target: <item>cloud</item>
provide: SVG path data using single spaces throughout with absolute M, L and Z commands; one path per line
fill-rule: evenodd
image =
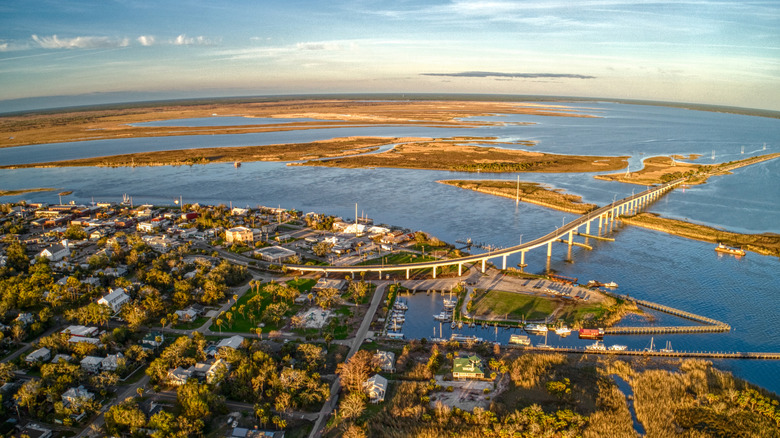
M 343 47 L 339 43 L 331 41 L 326 41 L 324 42 L 300 42 L 296 44 L 296 48 L 300 50 L 308 50 L 317 51 L 326 50 L 328 51 L 339 50 Z
M 188 37 L 184 34 L 180 34 L 173 40 L 170 42 L 175 45 L 212 45 L 213 41 L 203 36 L 192 37 Z
M 508 78 L 512 79 L 516 78 L 520 78 L 524 79 L 529 78 L 533 79 L 537 78 L 556 79 L 562 78 L 575 79 L 595 79 L 594 76 L 576 74 L 556 73 L 511 73 L 495 72 L 473 71 L 466 72 L 446 73 L 421 73 L 422 76 L 456 77 L 485 78 Z
M 80 36 L 72 38 L 60 38 L 56 35 L 45 37 L 40 37 L 37 35 L 33 34 L 31 39 L 41 47 L 47 49 L 79 49 L 108 48 L 127 47 L 129 44 L 129 39 L 125 38 L 117 38 L 90 36 Z
M 155 42 L 155 37 L 150 35 L 142 35 L 137 38 L 137 41 L 143 46 L 152 46 Z

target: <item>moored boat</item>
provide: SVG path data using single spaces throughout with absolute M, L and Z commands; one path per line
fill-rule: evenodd
M 614 344 L 615 345 L 611 345 L 608 349 L 611 351 L 623 351 L 627 349 L 627 347 L 626 345 Z
M 433 316 L 434 319 L 438 321 L 444 321 L 442 322 L 450 321 L 450 316 L 445 312 L 441 312 L 438 314 Z
M 524 328 L 526 332 L 537 334 L 544 334 L 548 332 L 548 328 L 546 325 L 540 324 L 527 324 Z
M 717 252 L 739 256 L 743 256 L 747 253 L 742 249 L 733 248 L 726 246 L 721 243 L 719 243 L 715 250 Z
M 618 284 L 614 282 L 608 282 L 603 284 L 604 287 L 613 288 L 617 288 L 618 286 Z
M 560 336 L 567 336 L 571 333 L 571 329 L 566 326 L 560 326 L 555 329 L 555 333 L 559 335 Z
M 510 344 L 527 345 L 525 346 L 531 345 L 531 342 L 529 337 L 524 335 L 513 334 L 510 337 L 509 342 Z
M 584 339 L 599 339 L 603 338 L 604 334 L 604 328 L 593 329 L 583 328 L 579 330 L 579 338 Z
M 606 351 L 607 348 L 605 346 L 602 342 L 598 341 L 594 342 L 596 343 L 586 346 L 586 350 L 597 351 Z

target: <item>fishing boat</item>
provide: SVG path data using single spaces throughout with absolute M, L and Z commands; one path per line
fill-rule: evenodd
M 603 338 L 604 334 L 604 328 L 593 329 L 583 328 L 579 330 L 579 338 L 584 339 L 599 339 Z
M 595 343 L 590 345 L 586 346 L 586 350 L 597 351 L 606 351 L 607 349 L 604 344 L 600 341 L 596 341 Z
M 715 249 L 716 252 L 735 255 L 738 256 L 745 256 L 746 252 L 742 249 L 733 248 L 726 246 L 721 243 L 719 243 L 717 247 Z
M 529 337 L 524 335 L 513 334 L 510 336 L 509 343 L 511 344 L 515 344 L 528 346 L 532 344 Z
M 527 324 L 524 328 L 526 332 L 537 334 L 545 334 L 548 332 L 548 328 L 546 325 L 540 324 Z
M 441 321 L 446 322 L 450 320 L 450 315 L 445 312 L 441 312 L 438 314 L 433 316 L 434 319 L 438 321 Z
M 567 336 L 571 333 L 571 329 L 564 325 L 561 325 L 555 329 L 555 333 L 560 336 Z
M 611 351 L 624 351 L 628 348 L 627 347 L 626 345 L 614 344 L 615 345 L 611 345 L 608 349 Z

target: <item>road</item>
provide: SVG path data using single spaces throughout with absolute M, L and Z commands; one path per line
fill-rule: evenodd
M 358 351 L 364 340 L 374 316 L 382 300 L 385 291 L 389 283 L 384 282 L 378 284 L 371 302 L 369 309 L 364 318 L 352 342 L 347 358 L 348 359 Z M 334 409 L 338 400 L 338 395 L 341 388 L 340 383 L 340 378 L 337 377 L 331 387 L 330 396 L 323 406 L 308 438 L 319 438 L 322 434 L 323 425 Z

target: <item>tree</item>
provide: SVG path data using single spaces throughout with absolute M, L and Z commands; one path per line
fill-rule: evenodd
M 318 305 L 324 309 L 330 308 L 333 304 L 335 300 L 339 295 L 338 289 L 334 288 L 326 288 L 319 291 L 317 295 L 316 301 Z
M 106 431 L 112 435 L 119 435 L 123 432 L 127 432 L 134 433 L 136 429 L 146 426 L 146 418 L 134 399 L 129 397 L 124 401 L 111 407 L 105 414 L 105 423 Z
M 354 302 L 357 303 L 365 297 L 368 292 L 369 288 L 369 283 L 362 281 L 355 281 L 351 282 L 350 286 L 350 290 Z
M 66 230 L 63 236 L 65 239 L 74 240 L 83 240 L 87 238 L 86 233 L 80 225 L 70 225 Z
M 187 418 L 192 419 L 209 419 L 214 412 L 222 410 L 225 401 L 219 396 L 212 392 L 208 385 L 198 383 L 198 382 L 192 379 L 177 389 L 177 402 L 182 408 L 182 415 Z
M 305 343 L 303 344 L 299 344 L 297 348 L 300 360 L 305 368 L 310 371 L 315 370 L 321 366 L 324 359 L 324 355 L 322 347 L 317 345 Z
M 342 401 L 340 404 L 340 414 L 343 418 L 350 419 L 359 417 L 365 409 L 365 396 L 360 392 L 350 392 Z
M 6 265 L 7 266 L 13 269 L 17 272 L 26 272 L 30 265 L 29 257 L 26 254 L 26 246 L 22 243 L 18 241 L 14 241 L 6 248 L 6 254 L 7 258 Z
M 324 241 L 315 244 L 312 248 L 314 254 L 319 257 L 323 257 L 327 255 L 330 251 L 333 246 L 331 243 Z
M 364 382 L 368 379 L 370 374 L 375 368 L 373 362 L 373 354 L 366 350 L 360 350 L 346 362 L 338 365 L 337 372 L 341 378 L 342 385 L 351 392 L 358 392 L 362 394 Z

